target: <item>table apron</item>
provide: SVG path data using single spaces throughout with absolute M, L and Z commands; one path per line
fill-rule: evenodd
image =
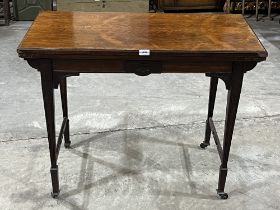
M 157 60 L 114 60 L 112 59 L 108 60 L 104 60 L 76 59 L 54 59 L 53 61 L 52 59 L 53 69 L 56 72 L 60 72 L 83 73 L 138 73 L 139 68 L 146 68 L 148 72 L 146 72 L 147 74 L 152 73 L 209 73 L 213 72 L 218 73 L 228 73 L 232 72 L 232 67 L 233 63 L 229 61 L 187 61 L 189 60 L 181 61 Z

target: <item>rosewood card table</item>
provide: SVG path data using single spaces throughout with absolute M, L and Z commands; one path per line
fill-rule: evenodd
M 243 76 L 246 72 L 253 69 L 257 63 L 266 59 L 267 52 L 245 20 L 241 15 L 223 14 L 177 14 L 135 13 L 92 13 L 70 12 L 42 12 L 38 16 L 19 46 L 17 51 L 20 57 L 26 59 L 29 64 L 40 72 L 51 163 L 52 196 L 56 198 L 59 194 L 58 166 L 57 162 L 61 144 L 64 136 L 65 147 L 70 149 L 69 124 L 67 102 L 67 91 L 66 78 L 70 76 L 77 76 L 81 73 L 132 73 L 143 76 L 155 73 L 204 73 L 210 77 L 210 88 L 208 108 L 204 141 L 200 144 L 200 148 L 206 148 L 210 143 L 210 137 L 212 132 L 221 161 L 217 193 L 223 200 L 229 196 L 224 192 L 227 173 L 227 165 L 238 105 L 242 86 Z M 219 139 L 212 119 L 217 89 L 218 78 L 225 82 L 225 86 L 228 91 L 224 135 L 222 146 Z M 60 86 L 63 114 L 64 119 L 56 141 L 54 91 Z

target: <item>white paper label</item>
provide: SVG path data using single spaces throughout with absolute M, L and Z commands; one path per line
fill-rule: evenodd
M 139 50 L 139 55 L 142 56 L 149 56 L 150 54 L 150 50 L 148 49 L 141 49 L 143 50 Z

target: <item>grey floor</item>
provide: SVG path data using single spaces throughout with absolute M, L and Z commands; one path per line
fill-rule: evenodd
M 25 22 L 17 22 L 8 27 L 0 26 L 0 185 L 0 209 L 118 209 L 134 210 L 139 209 L 255 209 L 280 209 L 280 148 L 279 144 L 280 114 L 280 26 L 277 20 L 271 22 L 267 20 L 256 22 L 253 17 L 249 21 L 270 55 L 266 61 L 261 63 L 252 71 L 245 75 L 244 83 L 232 146 L 229 164 L 229 171 L 226 189 L 230 196 L 229 200 L 221 200 L 216 197 L 219 163 L 219 159 L 213 142 L 207 150 L 202 150 L 198 146 L 203 140 L 208 97 L 209 79 L 202 74 L 192 74 L 152 75 L 144 78 L 133 75 L 114 75 L 110 74 L 86 75 L 69 78 L 68 83 L 72 149 L 61 149 L 59 160 L 61 194 L 58 199 L 51 199 L 50 194 L 51 189 L 49 169 L 50 165 L 45 125 L 39 73 L 17 56 L 16 48 L 31 23 Z M 215 114 L 214 118 L 218 126 L 218 131 L 222 137 L 225 109 L 226 91 L 223 83 L 219 83 Z M 59 96 L 56 92 L 57 129 L 62 121 Z

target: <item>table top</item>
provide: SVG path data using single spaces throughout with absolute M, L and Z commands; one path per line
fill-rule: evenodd
M 196 55 L 233 57 L 237 60 L 262 61 L 268 56 L 266 51 L 242 15 L 234 14 L 197 14 L 151 13 L 97 13 L 75 12 L 41 12 L 36 19 L 19 46 L 18 49 L 19 56 L 25 58 L 48 58 L 76 56 L 85 56 L 89 57 L 100 56 L 139 56 L 139 50 L 150 50 L 150 57 L 154 58 L 162 56 L 169 56 L 173 55 L 184 56 L 191 56 Z

